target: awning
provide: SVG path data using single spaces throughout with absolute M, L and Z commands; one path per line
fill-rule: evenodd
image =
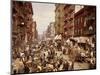
M 56 40 L 59 39 L 61 40 L 62 38 L 61 33 L 60 35 L 56 35 L 54 39 Z
M 73 37 L 74 40 L 77 40 L 78 43 L 84 43 L 89 42 L 89 38 L 87 37 Z

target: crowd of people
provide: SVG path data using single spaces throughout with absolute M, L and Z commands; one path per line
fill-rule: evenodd
M 87 44 L 87 43 L 85 44 L 79 43 L 76 41 L 72 39 L 68 39 L 67 41 L 63 40 L 53 40 L 41 41 L 34 44 L 34 42 L 30 47 L 29 45 L 24 49 L 26 50 L 18 50 L 16 49 L 12 51 L 12 74 L 23 73 L 28 73 L 45 72 L 51 72 L 62 71 L 75 70 L 74 66 L 75 64 L 73 63 L 77 62 L 81 62 L 81 63 L 85 62 L 89 64 L 89 68 L 86 69 L 92 69 L 96 68 L 96 56 L 95 47 L 93 47 Z

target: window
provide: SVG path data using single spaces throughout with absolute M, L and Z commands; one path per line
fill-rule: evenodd
M 84 27 L 86 27 L 87 18 L 85 18 L 84 21 Z
M 81 17 L 81 24 L 83 21 L 83 17 Z
M 17 12 L 15 8 L 13 8 L 13 14 L 16 14 Z

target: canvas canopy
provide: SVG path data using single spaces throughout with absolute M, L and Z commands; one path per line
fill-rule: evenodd
M 53 38 L 56 40 L 61 40 L 62 38 L 61 34 L 59 35 L 57 35 Z
M 89 42 L 89 38 L 87 37 L 74 37 L 70 39 L 76 40 L 78 43 L 84 43 Z

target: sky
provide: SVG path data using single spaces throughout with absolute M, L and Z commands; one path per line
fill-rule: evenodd
M 82 5 L 75 5 L 75 14 L 77 12 L 85 6 Z
M 50 22 L 54 22 L 55 20 L 55 5 L 54 4 L 40 3 L 32 3 L 33 10 L 34 14 L 33 17 L 34 21 L 36 21 L 37 25 L 38 34 L 42 34 L 45 30 L 46 32 L 47 26 L 48 26 Z

